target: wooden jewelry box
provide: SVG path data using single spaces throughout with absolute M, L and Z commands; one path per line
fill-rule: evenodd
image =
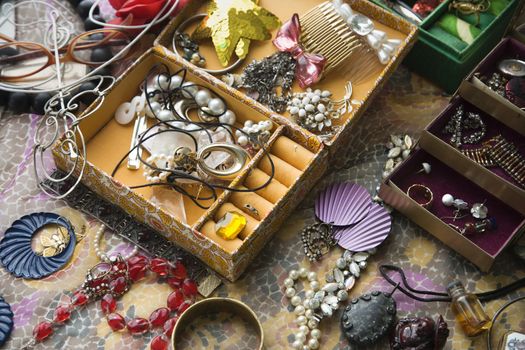
M 418 144 L 420 148 L 409 158 L 398 166 L 394 172 L 382 183 L 380 193 L 381 198 L 440 240 L 475 264 L 483 271 L 488 271 L 499 254 L 521 236 L 525 230 L 525 188 L 499 166 L 486 167 L 467 155 L 468 151 L 474 151 L 486 144 L 489 140 L 500 136 L 515 145 L 520 155 L 525 155 L 525 118 L 514 110 L 517 108 L 504 98 L 491 97 L 487 87 L 477 87 L 465 81 L 450 103 L 423 131 Z M 483 122 L 486 129 L 482 138 L 474 144 L 465 144 L 459 149 L 451 145 L 451 135 L 443 129 L 461 105 L 465 114 L 471 113 L 478 114 Z M 488 217 L 495 220 L 496 227 L 485 232 L 464 235 L 459 232 L 469 222 L 477 222 L 468 210 L 463 211 L 464 218 L 451 220 L 454 208 L 445 206 L 442 202 L 442 196 L 448 193 L 469 203 L 469 208 L 475 203 L 482 203 L 488 210 Z M 408 188 L 413 184 L 419 184 L 431 189 L 433 196 L 432 205 L 426 209 L 407 194 Z M 430 174 L 420 171 L 422 162 L 431 164 Z M 496 63 L 494 59 L 487 58 L 480 66 L 487 68 L 487 62 Z M 501 45 L 510 45 L 507 40 Z M 497 49 L 491 55 L 502 51 Z
M 358 116 L 362 115 L 372 98 L 397 66 L 415 39 L 416 28 L 364 0 L 351 2 L 353 7 L 371 17 L 377 25 L 395 37 L 404 40 L 391 62 L 360 84 L 356 84 L 353 98 L 362 99 L 363 103 L 341 121 L 341 128 L 333 138 L 325 143 L 317 136 L 300 127 L 285 116 L 276 114 L 243 93 L 227 86 L 220 80 L 190 64 L 163 45 L 157 45 L 143 55 L 119 77 L 98 109 L 80 123 L 86 146 L 86 165 L 80 181 L 112 203 L 117 204 L 136 219 L 163 233 L 168 239 L 197 257 L 217 272 L 231 281 L 235 281 L 249 265 L 285 219 L 294 209 L 327 169 L 330 152 L 345 145 L 351 136 L 350 130 Z M 184 67 L 187 71 L 186 79 L 211 90 L 223 99 L 237 117 L 236 126 L 242 126 L 246 120 L 258 121 L 269 120 L 273 122 L 272 134 L 266 148 L 274 165 L 274 177 L 268 186 L 255 192 L 222 191 L 216 201 L 207 201 L 208 209 L 203 209 L 195 205 L 190 199 L 183 197 L 183 203 L 186 214 L 186 223 L 174 214 L 173 203 L 182 199 L 175 191 L 167 190 L 161 193 L 148 187 L 136 189 L 130 188 L 145 183 L 143 170 L 130 170 L 123 166 L 111 177 L 114 167 L 128 151 L 133 131 L 133 125 L 120 125 L 114 120 L 115 111 L 122 103 L 130 101 L 139 91 L 139 87 L 151 68 L 160 64 L 166 65 L 172 74 Z M 272 170 L 267 156 L 260 150 L 242 171 L 228 186 L 238 188 L 255 188 L 268 180 Z M 248 222 L 236 239 L 226 241 L 215 233 L 215 224 L 228 211 L 242 212 Z M 272 0 L 259 3 L 278 15 L 283 22 L 289 19 L 294 11 L 306 10 L 321 2 L 309 0 L 294 4 L 282 3 Z M 334 74 L 331 81 L 326 77 L 316 88 L 332 89 L 337 98 L 344 96 L 345 76 Z M 57 165 L 61 170 L 68 171 L 75 166 L 74 161 L 63 153 L 58 142 L 52 151 Z M 253 49 L 245 63 L 256 57 L 261 58 L 275 51 L 271 41 L 253 44 Z M 158 43 L 168 40 L 166 32 L 172 31 L 194 5 L 192 2 L 182 15 L 173 19 L 160 37 Z M 81 167 L 77 164 L 75 170 L 76 177 L 80 174 Z M 258 215 L 246 208 L 247 204 L 256 209 Z M 192 188 L 193 195 L 199 188 Z

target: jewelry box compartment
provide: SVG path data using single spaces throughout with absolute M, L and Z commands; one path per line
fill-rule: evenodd
M 130 170 L 126 166 L 127 157 L 113 178 L 111 174 L 118 161 L 129 151 L 133 132 L 133 122 L 127 125 L 117 123 L 114 116 L 117 109 L 123 102 L 128 102 L 140 92 L 139 87 L 152 67 L 161 65 L 168 66 L 171 74 L 181 70 L 181 65 L 172 55 L 167 56 L 162 48 L 157 47 L 151 49 L 139 58 L 117 81 L 98 108 L 79 124 L 85 140 L 87 162 L 81 178 L 82 182 L 107 200 L 119 206 L 137 220 L 150 226 L 165 235 L 168 239 L 197 257 L 228 280 L 235 281 L 253 260 L 282 222 L 292 211 L 326 170 L 328 153 L 323 144 L 285 126 L 273 124 L 272 134 L 267 142 L 266 149 L 274 164 L 274 176 L 267 187 L 255 192 L 244 193 L 228 190 L 220 191 L 217 200 L 207 202 L 208 209 L 200 208 L 184 196 L 184 207 L 187 217 L 184 223 L 171 209 L 174 202 L 181 199 L 174 190 L 162 190 L 162 194 L 155 193 L 161 202 L 152 202 L 153 190 L 148 187 L 131 189 L 135 185 L 146 184 L 143 164 L 139 170 Z M 239 189 L 255 188 L 269 180 L 272 173 L 271 163 L 263 151 L 259 150 L 228 186 Z M 270 120 L 269 115 L 264 114 L 214 86 L 214 82 L 187 71 L 186 79 L 212 91 L 222 98 L 237 117 L 237 126 L 241 127 L 245 120 L 261 121 Z M 215 223 L 228 211 L 236 211 L 246 218 L 246 225 L 237 238 L 230 240 L 223 239 L 215 234 Z M 61 150 L 61 146 L 57 143 L 52 151 L 56 164 L 62 171 L 68 171 L 75 167 L 75 175 L 79 177 L 82 161 L 77 164 Z M 150 155 L 144 150 L 143 160 Z M 199 189 L 190 189 L 195 194 Z
M 525 123 L 516 125 L 519 129 L 514 129 L 508 125 L 508 113 L 497 113 L 498 119 L 460 97 L 456 96 L 437 118 L 428 125 L 423 131 L 419 141 L 420 147 L 448 165 L 522 214 L 525 215 L 525 188 L 521 185 L 506 171 L 496 164 L 485 163 L 488 167 L 478 163 L 493 161 L 477 150 L 483 150 L 501 135 L 505 141 L 517 147 L 517 154 L 525 155 Z M 451 144 L 451 134 L 445 131 L 445 127 L 451 120 L 461 105 L 463 109 L 463 120 L 467 119 L 469 113 L 479 114 L 485 129 L 484 136 L 477 142 L 473 144 L 462 144 L 460 150 Z M 481 129 L 469 130 L 462 129 L 464 137 L 473 134 Z M 513 160 L 515 169 L 521 164 Z M 521 174 L 525 174 L 525 170 L 522 170 Z
M 469 56 L 471 52 L 479 50 L 481 46 L 484 46 L 484 41 L 488 35 L 496 30 L 505 19 L 509 17 L 519 1 L 515 0 L 499 0 L 497 5 L 491 2 L 487 11 L 479 13 L 479 23 L 476 13 L 465 14 L 449 9 L 453 0 L 446 0 L 439 5 L 430 15 L 426 17 L 420 26 L 421 34 L 426 40 L 437 48 L 452 55 L 460 61 Z
M 395 70 L 409 51 L 416 40 L 417 34 L 417 27 L 366 0 L 346 0 L 354 12 L 363 14 L 372 20 L 376 28 L 386 32 L 388 38 L 400 39 L 401 43 L 388 64 L 381 65 L 374 54 L 369 55 L 371 59 L 361 62 L 358 66 L 351 64 L 352 58 L 340 67 L 330 72 L 319 82 L 311 86 L 312 89 L 328 90 L 333 93 L 331 97 L 334 101 L 343 99 L 347 93 L 345 87 L 350 80 L 353 85 L 353 92 L 351 100 L 363 102 L 353 105 L 350 111 L 338 119 L 334 119 L 334 124 L 339 128 L 330 136 L 323 137 L 309 131 L 294 121 L 288 111 L 279 114 L 251 98 L 244 90 L 238 90 L 231 87 L 222 81 L 220 76 L 213 76 L 197 66 L 183 59 L 181 55 L 173 50 L 173 36 L 180 24 L 195 14 L 206 13 L 207 1 L 192 1 L 183 12 L 168 24 L 157 39 L 155 43 L 166 48 L 194 73 L 214 81 L 214 85 L 223 90 L 254 106 L 257 110 L 270 112 L 273 120 L 282 125 L 288 125 L 292 128 L 322 141 L 329 146 L 330 155 L 335 155 L 340 147 L 344 147 L 349 141 L 352 136 L 352 127 L 358 119 L 365 111 L 386 81 Z M 295 12 L 299 17 L 324 2 L 319 0 L 284 1 L 268 0 L 261 0 L 258 5 L 275 14 L 283 24 L 290 19 Z M 265 41 L 251 41 L 248 55 L 241 65 L 235 68 L 231 73 L 239 74 L 254 60 L 261 60 L 278 51 L 270 39 Z M 206 58 L 207 68 L 214 69 L 222 68 L 217 58 L 211 42 L 199 42 L 199 49 L 202 55 Z M 294 92 L 305 92 L 295 81 L 292 90 Z M 191 32 L 195 26 L 190 25 L 186 31 Z M 277 29 L 270 32 L 274 39 Z
M 525 44 L 513 38 L 505 38 L 489 53 L 462 83 L 458 91 L 464 98 L 490 112 L 499 108 L 500 104 L 508 107 L 506 113 L 518 123 L 525 123 L 525 111 L 511 101 L 489 87 L 488 83 L 495 72 L 502 78 L 506 77 L 498 68 L 499 62 L 506 59 L 516 59 L 525 61 Z M 525 79 L 522 77 L 514 79 L 514 87 L 518 89 L 521 88 L 521 99 L 521 106 L 525 108 Z M 525 63 L 518 68 L 525 71 Z M 502 89 L 504 92 L 506 84 L 503 84 Z M 494 88 L 498 81 L 495 81 Z M 521 81 L 523 85 L 518 84 Z M 499 81 L 504 81 L 500 78 Z
M 525 217 L 481 187 L 472 182 L 467 178 L 430 154 L 421 149 L 417 149 L 402 163 L 395 170 L 382 184 L 379 193 L 382 199 L 435 237 L 479 267 L 483 271 L 488 271 L 499 254 L 525 231 Z M 442 201 L 445 194 L 451 195 L 454 199 L 463 200 L 468 204 L 468 208 L 461 211 L 454 221 L 455 211 L 454 206 L 445 206 Z M 470 211 L 475 203 L 482 204 L 488 210 L 486 218 L 481 220 L 474 218 Z M 430 174 L 420 170 L 423 162 L 431 165 Z M 468 227 L 471 232 L 465 235 L 458 232 Z M 484 229 L 484 232 L 477 232 L 474 228 L 477 223 L 480 231 Z M 406 193 L 412 185 L 411 197 Z M 427 208 L 421 206 L 426 202 L 431 202 Z M 430 195 L 424 188 L 431 190 Z M 456 229 L 448 224 L 456 225 Z
M 505 34 L 507 27 L 511 24 L 514 13 L 524 6 L 521 0 L 508 0 L 505 8 L 488 25 L 478 29 L 480 34 L 469 45 L 455 35 L 449 33 L 436 24 L 448 10 L 451 0 L 445 0 L 428 16 L 424 20 L 419 27 L 420 31 L 418 40 L 404 62 L 411 70 L 430 80 L 450 94 L 455 93 L 463 80 L 498 43 Z M 466 17 L 471 21 L 476 19 L 475 14 L 470 14 Z M 458 31 L 466 31 L 464 23 Z

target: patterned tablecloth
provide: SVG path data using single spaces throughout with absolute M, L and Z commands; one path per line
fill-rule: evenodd
M 282 293 L 282 284 L 290 269 L 303 266 L 318 271 L 321 277 L 333 265 L 341 251 L 334 250 L 318 264 L 311 265 L 302 253 L 299 232 L 306 225 L 313 222 L 313 202 L 318 192 L 330 183 L 344 181 L 355 181 L 373 191 L 378 183 L 386 157 L 385 143 L 391 134 L 407 133 L 417 137 L 420 131 L 446 105 L 447 99 L 439 89 L 401 66 L 359 123 L 352 142 L 345 153 L 340 153 L 329 172 L 274 237 L 238 282 L 223 284 L 214 294 L 239 299 L 251 306 L 259 317 L 264 327 L 267 349 L 282 349 L 290 347 L 295 326 L 290 304 Z M 99 224 L 69 208 L 61 201 L 50 200 L 38 191 L 33 177 L 31 150 L 39 117 L 32 115 L 13 115 L 3 111 L 0 117 L 0 232 L 4 231 L 13 221 L 24 214 L 41 211 L 51 211 L 66 215 L 76 226 L 88 223 L 87 237 L 80 242 L 70 263 L 61 271 L 43 280 L 31 281 L 15 278 L 0 268 L 0 293 L 11 305 L 15 315 L 15 328 L 4 348 L 17 349 L 30 338 L 34 325 L 44 317 L 50 318 L 57 304 L 67 299 L 63 292 L 69 291 L 81 284 L 87 270 L 97 262 L 93 244 L 93 236 Z M 369 265 L 351 293 L 353 297 L 372 290 L 390 290 L 389 286 L 378 274 L 377 267 L 381 262 L 399 265 L 405 269 L 412 284 L 420 288 L 443 291 L 445 285 L 453 279 L 461 279 L 469 290 L 487 291 L 525 276 L 524 263 L 509 252 L 504 253 L 495 265 L 491 273 L 482 274 L 470 263 L 399 214 L 394 214 L 392 233 L 369 261 Z M 152 335 L 134 337 L 126 333 L 112 333 L 104 319 L 98 305 L 91 305 L 79 312 L 48 341 L 36 348 L 43 349 L 146 349 Z M 398 304 L 400 316 L 443 314 L 451 329 L 446 349 L 486 349 L 485 338 L 467 339 L 454 321 L 448 304 L 442 303 L 423 304 L 409 299 L 398 292 L 394 296 Z M 147 315 L 156 308 L 164 305 L 170 287 L 147 279 L 133 287 L 119 302 L 119 309 L 131 317 Z M 236 327 L 226 327 L 225 333 L 218 333 L 215 328 L 202 325 L 193 340 L 193 349 L 209 348 L 240 349 L 250 348 L 246 343 L 254 340 Z M 339 312 L 334 317 L 321 323 L 323 349 L 339 349 L 350 348 L 339 329 Z M 523 302 L 507 312 L 498 325 L 498 334 L 506 327 L 525 329 L 524 313 L 525 307 Z M 487 304 L 490 315 L 511 297 L 525 294 L 523 289 L 504 299 Z M 118 239 L 107 236 L 108 244 L 118 244 Z M 388 349 L 387 344 L 379 344 L 372 349 Z

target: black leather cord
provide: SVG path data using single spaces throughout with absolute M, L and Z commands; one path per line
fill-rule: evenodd
M 413 299 L 422 302 L 451 302 L 451 299 L 448 293 L 439 292 L 424 290 L 418 290 L 413 288 L 409 285 L 403 269 L 397 266 L 384 264 L 385 265 L 380 265 L 379 270 L 383 278 L 389 283 L 404 294 Z M 480 300 L 485 302 L 497 299 L 525 286 L 525 278 L 522 278 L 506 286 L 491 291 L 475 294 Z M 401 285 L 393 280 L 388 274 L 389 271 L 393 271 L 399 274 L 401 278 Z M 431 296 L 426 298 L 417 296 L 416 294 Z

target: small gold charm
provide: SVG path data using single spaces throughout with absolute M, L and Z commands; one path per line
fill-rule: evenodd
M 36 254 L 45 257 L 52 257 L 62 253 L 69 243 L 70 237 L 67 228 L 60 226 L 53 232 L 52 230 L 45 230 L 40 236 L 40 243 L 43 249 L 35 251 Z

